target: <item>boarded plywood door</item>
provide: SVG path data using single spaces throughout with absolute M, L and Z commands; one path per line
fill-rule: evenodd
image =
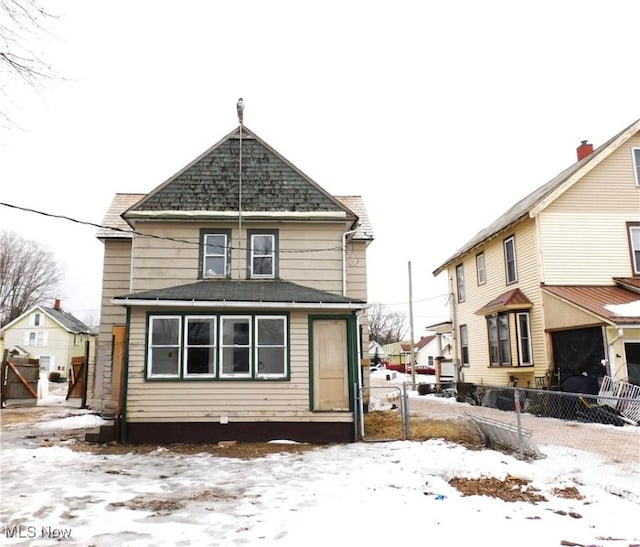
M 328 411 L 349 411 L 348 375 L 348 354 L 347 321 L 342 319 L 322 320 L 313 321 L 313 356 L 314 382 L 314 409 Z
M 112 398 L 116 403 L 119 410 L 121 396 L 123 384 L 123 374 L 126 345 L 126 327 L 116 326 L 112 330 L 113 337 L 112 372 Z

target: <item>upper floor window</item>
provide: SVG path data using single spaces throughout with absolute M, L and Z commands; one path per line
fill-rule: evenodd
M 468 330 L 467 325 L 460 325 L 460 337 L 461 355 L 461 359 L 462 365 L 469 365 L 469 359 L 468 336 Z
M 277 235 L 277 231 L 249 230 L 249 252 L 248 261 L 250 278 L 275 278 L 277 274 Z
M 456 278 L 457 290 L 458 302 L 465 302 L 465 295 L 464 272 L 464 268 L 463 264 L 459 264 L 456 268 Z
M 43 324 L 43 314 L 37 312 L 32 315 L 32 326 L 42 326 Z
M 45 331 L 27 331 L 25 334 L 25 339 L 24 341 L 25 345 L 33 347 L 46 347 L 48 339 L 47 332 Z
M 633 148 L 632 150 L 633 154 L 633 158 L 634 170 L 636 186 L 640 186 L 640 148 Z
M 479 253 L 476 257 L 477 281 L 478 285 L 482 285 L 486 283 L 485 257 L 484 253 Z
M 230 252 L 230 232 L 227 230 L 201 230 L 202 251 L 201 258 L 201 274 L 203 278 L 222 277 L 226 277 L 227 275 Z
M 633 275 L 640 275 L 640 223 L 627 223 L 628 229 L 629 244 L 631 257 Z
M 511 284 L 517 282 L 517 270 L 516 257 L 515 240 L 514 235 L 504 240 L 504 253 L 505 265 L 506 283 Z

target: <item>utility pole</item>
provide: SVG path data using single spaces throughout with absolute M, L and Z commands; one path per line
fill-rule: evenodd
M 416 385 L 416 365 L 414 355 L 415 354 L 414 347 L 414 335 L 413 314 L 412 291 L 412 283 L 411 260 L 408 263 L 409 289 L 409 309 L 410 331 L 410 351 L 411 371 L 413 388 L 415 391 Z

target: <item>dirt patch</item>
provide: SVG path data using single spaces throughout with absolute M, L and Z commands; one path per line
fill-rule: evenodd
M 238 443 L 232 446 L 222 447 L 216 444 L 202 444 L 198 443 L 190 444 L 169 444 L 165 445 L 149 444 L 138 444 L 116 443 L 98 444 L 81 441 L 68 446 L 75 451 L 82 452 L 90 452 L 96 454 L 127 454 L 131 453 L 146 454 L 162 449 L 178 454 L 193 454 L 206 453 L 214 456 L 245 459 L 256 458 L 271 454 L 286 453 L 301 454 L 327 445 L 295 443 Z
M 509 475 L 503 480 L 489 477 L 477 479 L 455 478 L 450 480 L 449 484 L 461 492 L 463 496 L 482 495 L 497 498 L 507 502 L 517 502 L 521 501 L 528 502 L 533 504 L 548 500 L 535 488 L 530 486 L 529 481 Z

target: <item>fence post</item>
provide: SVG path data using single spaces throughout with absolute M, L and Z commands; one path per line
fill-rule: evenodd
M 410 430 L 409 417 L 409 413 L 408 408 L 409 400 L 407 388 L 408 383 L 403 383 L 402 398 L 402 409 L 404 430 L 405 440 L 409 440 L 411 435 Z
M 514 390 L 514 410 L 516 414 L 517 418 L 518 443 L 519 455 L 519 459 L 524 459 L 523 454 L 523 447 L 522 432 L 521 419 L 520 396 L 520 390 L 516 387 Z
M 7 371 L 8 350 L 6 348 L 3 353 L 2 360 L 0 364 L 0 408 L 4 408 L 6 405 L 6 386 L 5 388 Z

